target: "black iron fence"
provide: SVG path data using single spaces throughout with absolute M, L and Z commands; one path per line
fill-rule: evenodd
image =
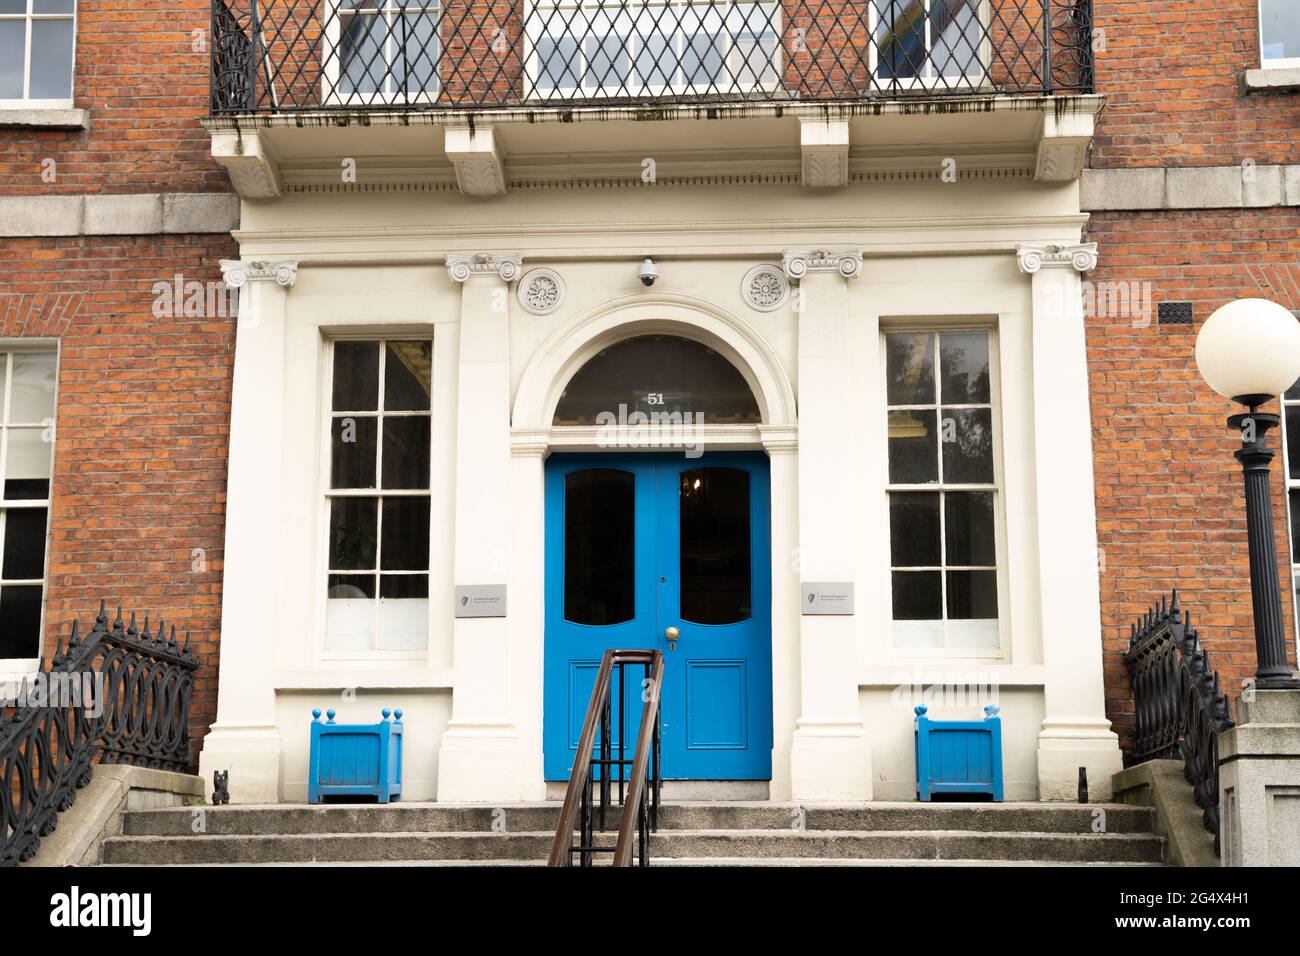
M 1190 614 L 1180 607 L 1176 590 L 1168 602 L 1163 599 L 1131 627 L 1130 641 L 1124 657 L 1135 702 L 1135 736 L 1126 762 L 1134 764 L 1153 759 L 1183 759 L 1185 778 L 1191 783 L 1207 829 L 1215 835 L 1215 850 L 1219 851 L 1219 788 L 1218 735 L 1234 726 L 1226 695 L 1221 691 L 1218 673 L 1211 669 L 1207 652 L 1201 647 L 1197 630 L 1191 625 Z
M 761 101 L 891 99 L 909 96 L 1084 93 L 1093 91 L 1092 0 L 212 0 L 212 110 L 215 114 L 357 108 L 456 109 L 526 106 L 620 105 L 671 102 L 710 104 Z
M 59 814 L 73 804 L 78 790 L 89 783 L 96 761 L 184 772 L 189 767 L 189 708 L 198 662 L 186 639 L 182 646 L 161 622 L 154 633 L 147 623 L 138 631 L 134 616 L 126 627 L 119 612 L 110 626 L 102 604 L 95 623 L 83 640 L 74 622 L 66 650 L 61 639 L 52 662 L 8 694 L 0 709 L 0 866 L 12 866 L 35 857 L 42 838 L 55 830 Z

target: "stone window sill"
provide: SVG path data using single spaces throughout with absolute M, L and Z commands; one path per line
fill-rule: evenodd
M 1246 93 L 1279 93 L 1300 91 L 1300 68 L 1290 68 L 1248 69 L 1243 76 L 1243 88 Z
M 0 108 L 0 128 L 76 129 L 86 129 L 89 125 L 89 114 L 88 110 L 75 108 L 59 109 L 38 108 L 34 109 L 14 108 Z

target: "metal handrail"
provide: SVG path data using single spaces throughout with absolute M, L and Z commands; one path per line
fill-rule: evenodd
M 650 825 L 657 823 L 660 768 L 658 754 L 659 699 L 663 672 L 662 654 L 658 650 L 610 649 L 605 652 L 593 688 L 547 866 L 568 866 L 575 851 L 573 844 L 575 828 L 581 823 L 584 841 L 576 851 L 582 853 L 582 865 L 591 865 L 592 844 L 590 793 L 593 785 L 592 766 L 594 762 L 602 766 L 600 811 L 602 831 L 610 798 L 610 767 L 620 766 L 620 802 L 623 806 L 623 819 L 620 824 L 620 846 L 631 816 L 627 811 L 632 802 L 624 800 L 622 768 L 630 761 L 611 758 L 609 741 L 612 675 L 615 666 L 622 668 L 630 664 L 641 664 L 647 668 L 648 680 L 642 726 L 631 766 L 639 767 L 643 783 L 649 760 L 649 750 L 653 749 L 653 814 Z M 602 757 L 597 760 L 593 757 L 598 732 L 601 736 Z M 646 713 L 653 717 L 649 724 L 651 733 L 647 735 Z M 640 802 L 645 803 L 645 790 L 638 789 Z M 620 750 L 625 746 L 625 735 L 620 734 Z M 617 845 L 614 849 L 616 862 L 620 853 Z M 620 699 L 620 729 L 622 725 L 622 703 Z M 647 863 L 643 850 L 641 863 Z M 637 781 L 634 777 L 632 785 L 635 790 Z
M 632 769 L 632 776 L 624 805 L 613 861 L 614 866 L 631 866 L 634 828 L 639 835 L 638 846 L 640 858 L 643 862 L 648 859 L 647 832 L 657 829 L 661 776 L 659 764 L 659 713 L 664 661 L 660 651 L 654 651 L 651 675 L 643 691 L 644 704 Z M 654 793 L 647 793 L 647 770 L 650 770 Z M 635 808 L 636 818 L 628 812 L 628 808 Z M 654 767 L 647 766 L 652 759 Z

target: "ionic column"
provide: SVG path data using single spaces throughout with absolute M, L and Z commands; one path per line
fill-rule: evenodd
M 847 282 L 860 274 L 863 260 L 859 251 L 785 252 L 785 273 L 797 282 L 799 436 L 797 460 L 798 548 L 799 578 L 804 582 L 854 582 L 859 543 L 849 529 L 858 527 L 862 493 L 857 478 L 846 465 L 843 426 L 846 397 L 852 393 Z M 800 712 L 790 754 L 790 787 L 793 800 L 870 800 L 872 794 L 870 741 L 859 712 L 857 652 L 854 616 L 815 616 L 803 614 L 799 617 Z
M 1020 270 L 1031 277 L 1035 473 L 1042 652 L 1045 674 L 1045 715 L 1038 739 L 1039 798 L 1043 800 L 1077 800 L 1079 767 L 1086 768 L 1091 800 L 1109 800 L 1112 774 L 1123 767 L 1117 738 L 1105 714 L 1105 706 L 1091 423 L 1081 274 L 1096 267 L 1096 244 L 1055 246 L 1020 245 L 1016 250 Z
M 288 622 L 281 620 L 279 597 L 282 562 L 300 557 L 283 554 L 279 502 L 285 471 L 284 417 L 286 296 L 296 279 L 297 262 L 221 261 L 226 284 L 240 293 L 232 386 L 217 712 L 216 719 L 204 740 L 199 769 L 210 797 L 214 771 L 227 770 L 232 803 L 272 803 L 281 800 L 280 760 L 282 744 L 275 717 L 275 695 L 272 676 L 276 641 Z
M 509 285 L 520 274 L 521 260 L 518 255 L 448 255 L 447 266 L 452 280 L 462 284 L 457 395 L 454 574 L 456 586 L 508 585 L 511 577 L 513 475 L 511 458 L 509 348 Z M 439 801 L 507 801 L 520 799 L 519 740 L 511 706 L 511 618 L 504 617 L 454 617 L 451 623 L 453 634 L 453 680 L 452 715 L 441 740 L 438 775 Z M 506 613 L 510 614 L 512 595 L 507 590 Z

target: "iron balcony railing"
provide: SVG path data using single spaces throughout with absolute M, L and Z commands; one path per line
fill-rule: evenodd
M 224 114 L 351 109 L 462 109 L 687 103 L 704 105 L 766 101 L 880 100 L 915 96 L 1086 93 L 1093 90 L 1092 0 L 551 0 L 212 0 L 211 111 Z

